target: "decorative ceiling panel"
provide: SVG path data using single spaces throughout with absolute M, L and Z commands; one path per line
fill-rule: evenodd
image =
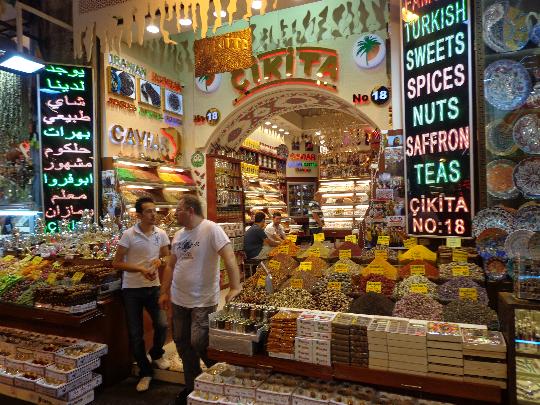
M 123 3 L 130 0 L 79 0 L 79 14 L 83 14 L 97 10 L 103 8 L 118 4 Z

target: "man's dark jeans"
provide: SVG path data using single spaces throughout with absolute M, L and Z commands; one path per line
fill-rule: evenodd
M 160 291 L 160 287 L 154 287 L 132 288 L 126 288 L 122 290 L 127 319 L 130 343 L 132 353 L 140 369 L 139 377 L 153 376 L 153 369 L 146 355 L 144 338 L 143 309 L 145 308 L 149 314 L 152 320 L 154 333 L 153 340 L 153 345 L 149 352 L 150 356 L 154 360 L 161 358 L 164 353 L 163 347 L 165 343 L 167 335 L 167 315 L 159 306 L 158 302 Z

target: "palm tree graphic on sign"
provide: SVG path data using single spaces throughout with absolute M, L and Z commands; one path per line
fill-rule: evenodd
M 377 57 L 381 44 L 375 36 L 368 35 L 358 41 L 357 45 L 357 49 L 356 56 L 360 56 L 365 55 L 366 61 L 366 66 L 369 66 L 370 61 Z
M 206 75 L 202 76 L 197 79 L 200 83 L 204 83 L 206 91 L 208 88 L 213 82 L 215 78 L 215 74 L 209 74 L 211 75 Z

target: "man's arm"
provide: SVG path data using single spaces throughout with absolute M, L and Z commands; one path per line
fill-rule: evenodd
M 171 300 L 170 297 L 170 292 L 172 283 L 173 273 L 174 268 L 176 264 L 177 259 L 176 255 L 172 254 L 169 256 L 162 275 L 162 279 L 160 293 L 159 304 L 162 309 L 167 310 L 169 309 Z
M 280 245 L 280 242 L 276 240 L 272 239 L 268 237 L 263 240 L 264 245 L 265 244 L 274 247 Z
M 313 211 L 315 212 L 312 212 L 313 219 L 315 220 L 320 227 L 322 227 L 324 226 L 324 222 L 323 218 L 320 217 L 318 213 L 318 212 Z
M 152 269 L 148 269 L 138 266 L 127 263 L 124 260 L 128 250 L 125 246 L 118 245 L 113 263 L 113 267 L 116 269 L 129 272 L 140 273 L 149 280 L 154 280 L 156 277 L 156 273 Z
M 227 243 L 218 253 L 222 259 L 223 259 L 228 276 L 229 282 L 229 291 L 225 298 L 226 303 L 230 302 L 233 298 L 240 294 L 242 288 L 240 284 L 240 274 L 239 270 L 231 243 Z

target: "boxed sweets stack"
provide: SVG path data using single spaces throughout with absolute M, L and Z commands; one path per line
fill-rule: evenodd
M 290 359 L 294 359 L 295 355 L 295 339 L 297 331 L 297 319 L 301 313 L 301 311 L 281 310 L 271 318 L 269 336 L 267 342 L 267 349 L 269 356 Z
M 303 311 L 297 319 L 297 328 L 295 342 L 295 360 L 328 366 L 331 366 L 331 348 L 332 322 L 336 315 L 335 313 L 316 311 Z
M 388 370 L 388 356 L 387 335 L 390 324 L 390 319 L 380 318 L 374 318 L 367 327 L 367 331 L 369 355 L 369 368 L 383 370 Z
M 428 322 L 427 331 L 428 370 L 430 374 L 441 378 L 445 378 L 459 381 L 463 381 L 463 356 L 462 337 L 460 328 L 458 324 L 441 322 Z
M 350 341 L 351 325 L 355 315 L 344 313 L 338 313 L 332 323 L 331 346 L 332 363 L 337 363 L 350 364 Z
M 392 320 L 390 324 L 387 336 L 387 341 L 389 360 L 389 369 L 398 372 L 425 375 L 428 371 L 426 324 L 419 321 L 416 322 L 407 320 Z
M 368 326 L 372 320 L 372 316 L 354 315 L 351 325 L 350 332 L 350 355 L 351 365 L 363 367 L 368 367 L 369 363 L 369 351 L 367 331 Z
M 292 395 L 302 380 L 301 378 L 292 375 L 272 374 L 269 378 L 258 387 L 256 391 L 256 403 L 273 404 L 277 405 L 290 404 L 292 401 Z
M 506 351 L 506 346 L 504 338 L 501 332 L 470 328 L 462 328 L 464 364 L 464 381 L 495 385 L 505 389 L 507 376 Z

